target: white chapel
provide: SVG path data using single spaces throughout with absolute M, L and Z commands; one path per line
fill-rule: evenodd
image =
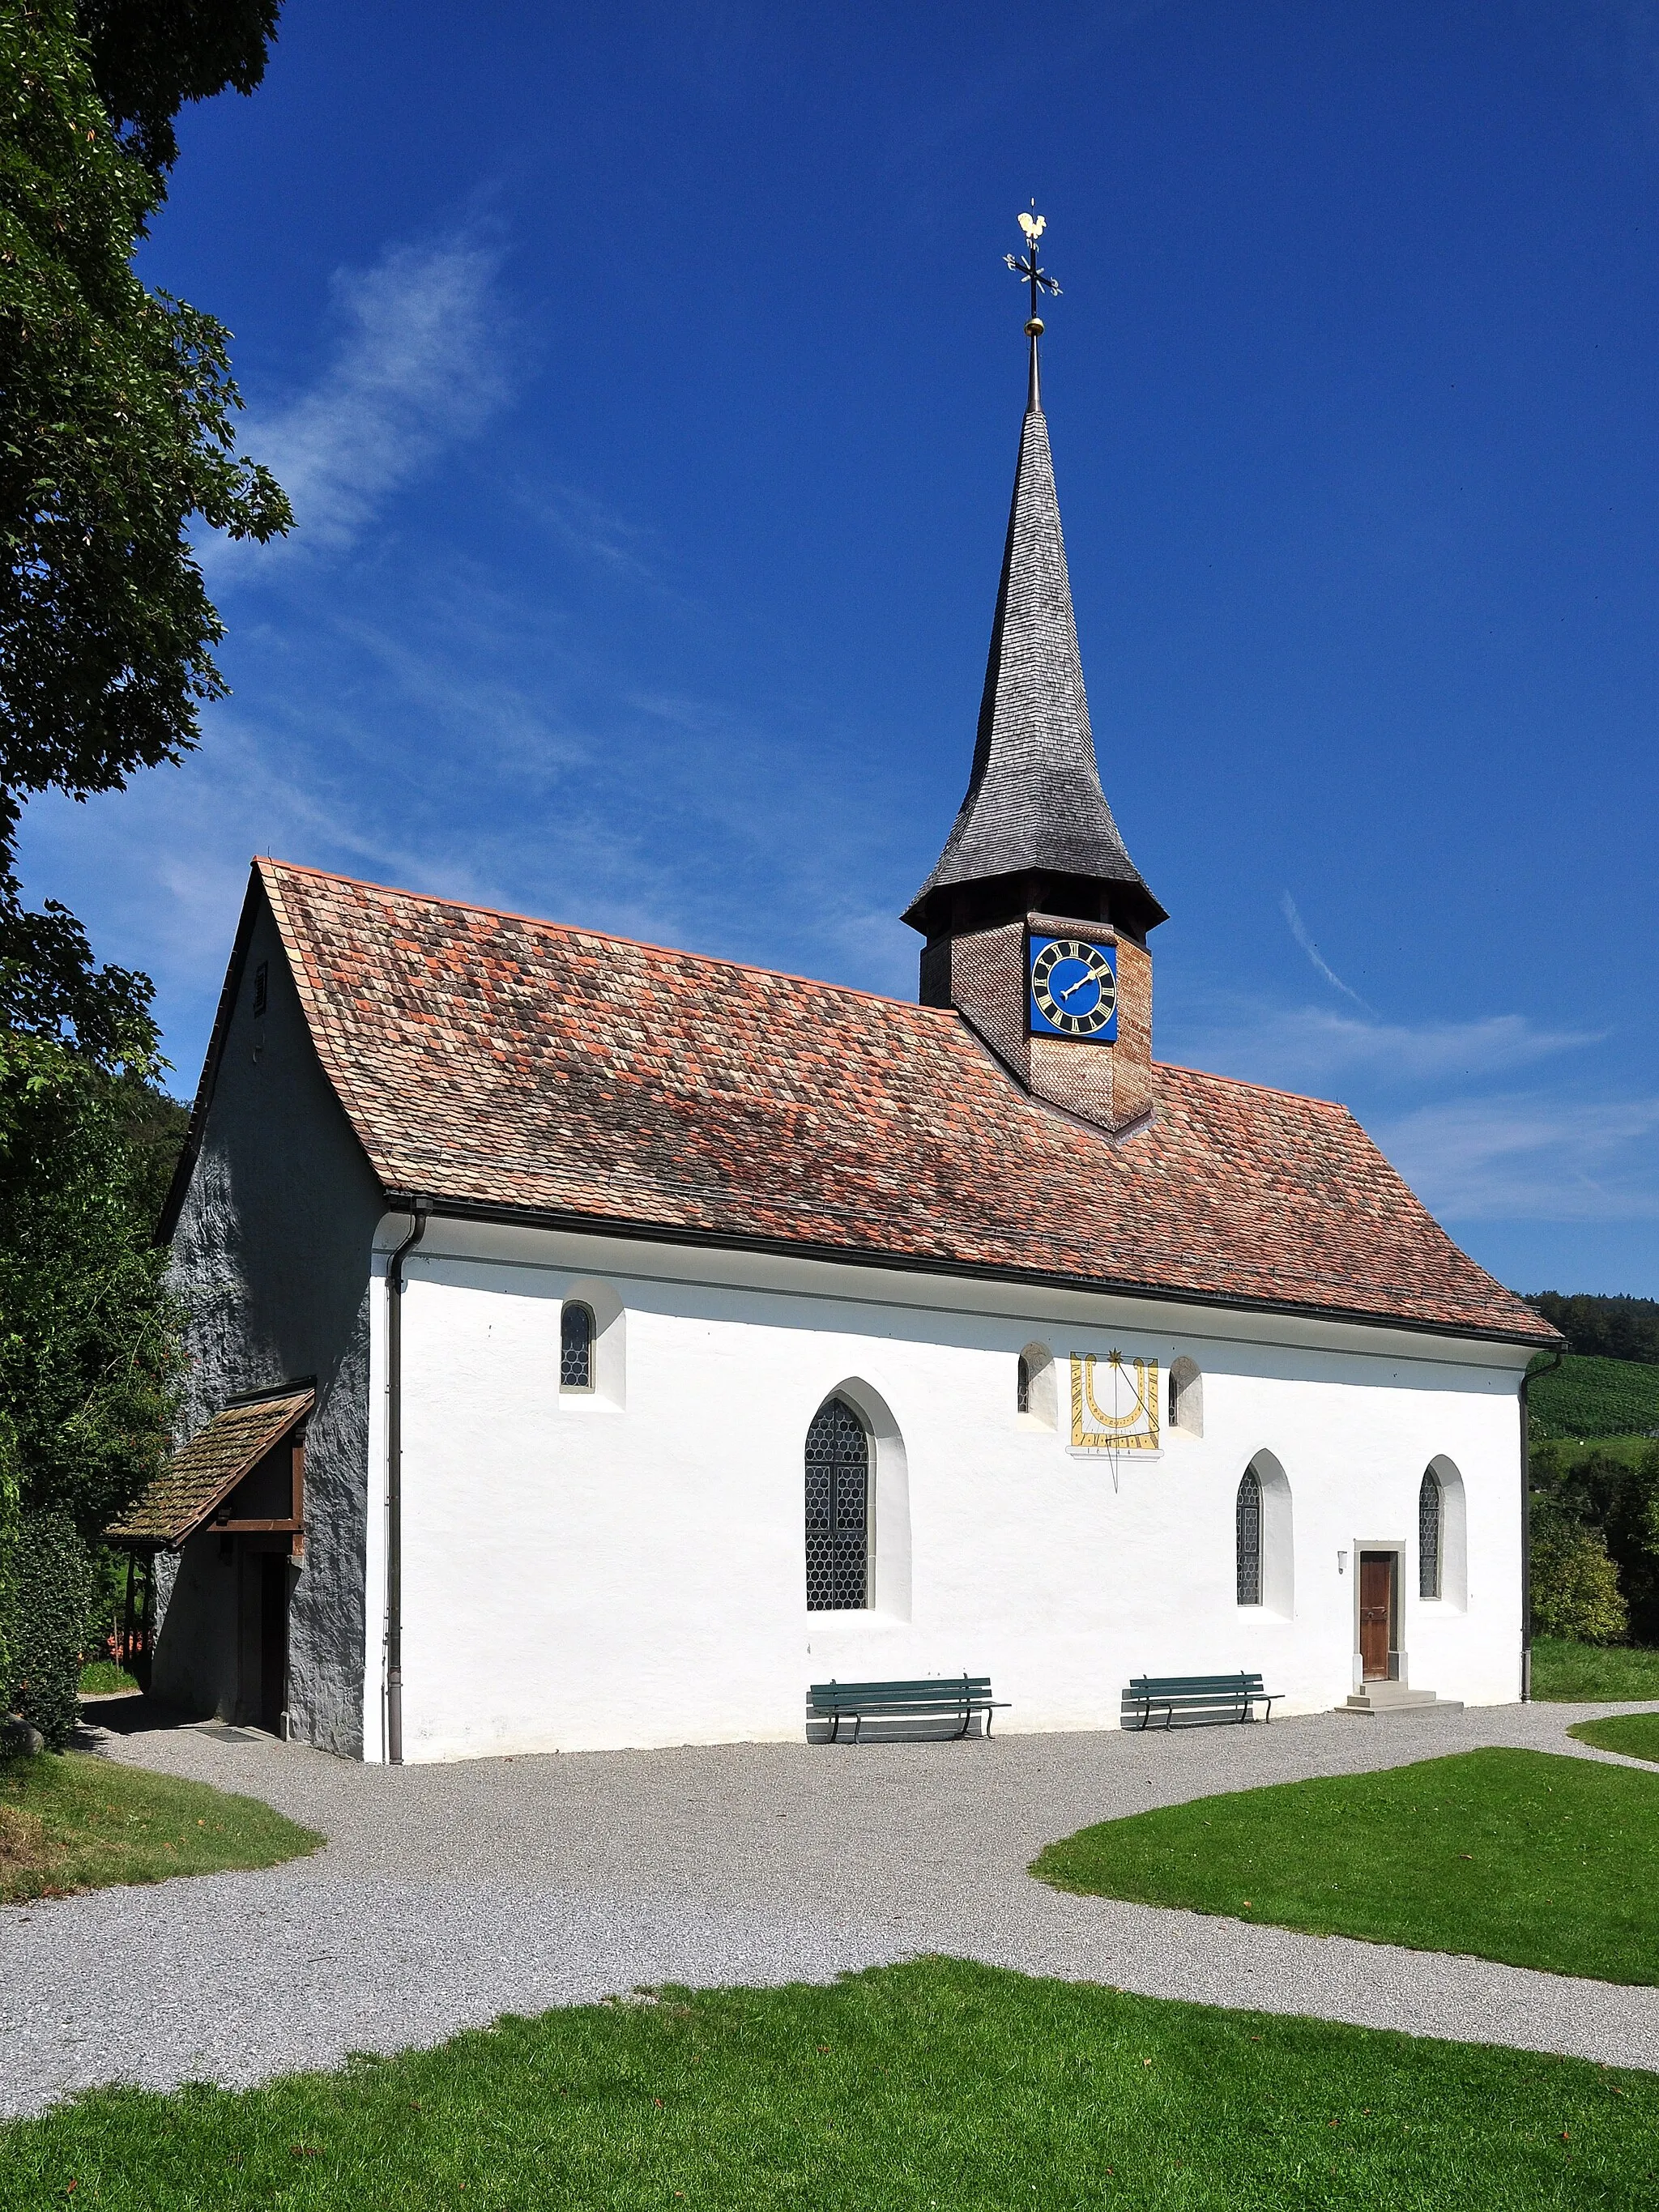
M 1133 1677 L 1258 1672 L 1283 1713 L 1431 1699 L 1498 1704 L 1523 1694 L 1525 1369 L 1555 1333 L 1454 1246 L 1343 1107 L 1160 1063 L 1153 1054 L 1153 937 L 1166 913 L 1133 863 L 1102 787 L 1085 693 L 1038 373 L 1035 290 L 1026 408 L 969 787 L 936 865 L 904 915 L 922 940 L 915 1003 L 264 860 L 256 860 L 164 1229 L 190 1319 L 187 1422 L 171 1469 L 111 1535 L 149 1560 L 151 1690 L 167 1702 L 373 1761 L 802 1736 L 813 1682 L 989 1676 L 1001 1732 L 1118 1727 Z

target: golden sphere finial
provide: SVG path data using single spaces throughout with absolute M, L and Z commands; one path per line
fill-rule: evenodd
M 1042 337 L 1046 326 L 1040 318 L 1032 316 L 1024 326 L 1025 334 L 1033 337 Z

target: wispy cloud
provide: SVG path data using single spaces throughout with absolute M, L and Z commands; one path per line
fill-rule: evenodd
M 1334 971 L 1324 959 L 1307 929 L 1292 895 L 1287 889 L 1281 896 L 1281 909 L 1296 941 L 1322 978 L 1368 1012 L 1371 1011 L 1364 999 Z
M 291 553 L 338 554 L 359 540 L 386 500 L 428 465 L 444 447 L 475 434 L 507 394 L 502 313 L 495 293 L 502 249 L 476 234 L 457 234 L 436 241 L 394 246 L 372 268 L 336 275 L 333 305 L 341 333 L 331 361 L 314 386 L 275 410 L 251 409 L 243 435 L 245 448 L 270 467 L 293 501 L 296 526 L 285 547 Z M 214 539 L 201 549 L 216 583 L 246 574 L 272 550 Z
M 537 515 L 567 550 L 621 577 L 643 582 L 659 581 L 662 552 L 654 532 L 589 493 L 567 484 L 535 505 Z
M 1603 1221 L 1659 1218 L 1659 1097 L 1588 1103 L 1555 1094 L 1514 1094 L 1427 1106 L 1373 1131 L 1380 1146 L 1431 1210 L 1447 1221 L 1501 1220 Z
M 1464 1082 L 1509 1073 L 1599 1040 L 1589 1033 L 1542 1029 L 1521 1014 L 1494 1015 L 1468 1021 L 1407 1024 L 1366 1018 L 1322 1006 L 1285 1008 L 1263 1004 L 1241 1013 L 1235 1006 L 1224 1024 L 1202 1025 L 1181 1041 L 1181 1056 L 1199 1064 L 1288 1088 L 1328 1088 L 1353 1079 L 1395 1090 L 1431 1082 Z

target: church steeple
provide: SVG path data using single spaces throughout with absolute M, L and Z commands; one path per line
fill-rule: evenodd
M 1031 286 L 1028 397 L 969 784 L 941 856 L 902 918 L 927 938 L 921 969 L 923 1003 L 956 1007 L 1032 1092 L 1117 1133 L 1143 1119 L 1152 1108 L 1150 930 L 1168 917 L 1131 860 L 1102 787 L 1085 695 L 1040 383 L 1041 295 L 1060 290 L 1036 259 L 1043 217 L 1021 214 L 1027 252 L 1007 264 Z
M 1041 404 L 1038 351 L 1044 325 L 1036 313 L 1039 290 L 1059 290 L 1036 263 L 1042 218 L 1022 216 L 1029 252 L 1008 264 L 1032 284 L 1028 395 L 969 784 L 944 851 L 902 918 L 931 940 L 1036 908 L 1081 920 L 1112 921 L 1139 938 L 1167 916 L 1131 860 L 1102 788 L 1081 667 L 1047 426 Z

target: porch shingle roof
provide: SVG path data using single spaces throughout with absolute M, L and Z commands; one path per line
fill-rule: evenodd
M 210 1519 L 216 1509 L 264 1455 L 313 1407 L 315 1391 L 307 1389 L 228 1407 L 215 1416 L 173 1455 L 167 1469 L 155 1480 L 132 1510 L 105 1532 L 109 1542 L 131 1547 L 177 1549 Z

